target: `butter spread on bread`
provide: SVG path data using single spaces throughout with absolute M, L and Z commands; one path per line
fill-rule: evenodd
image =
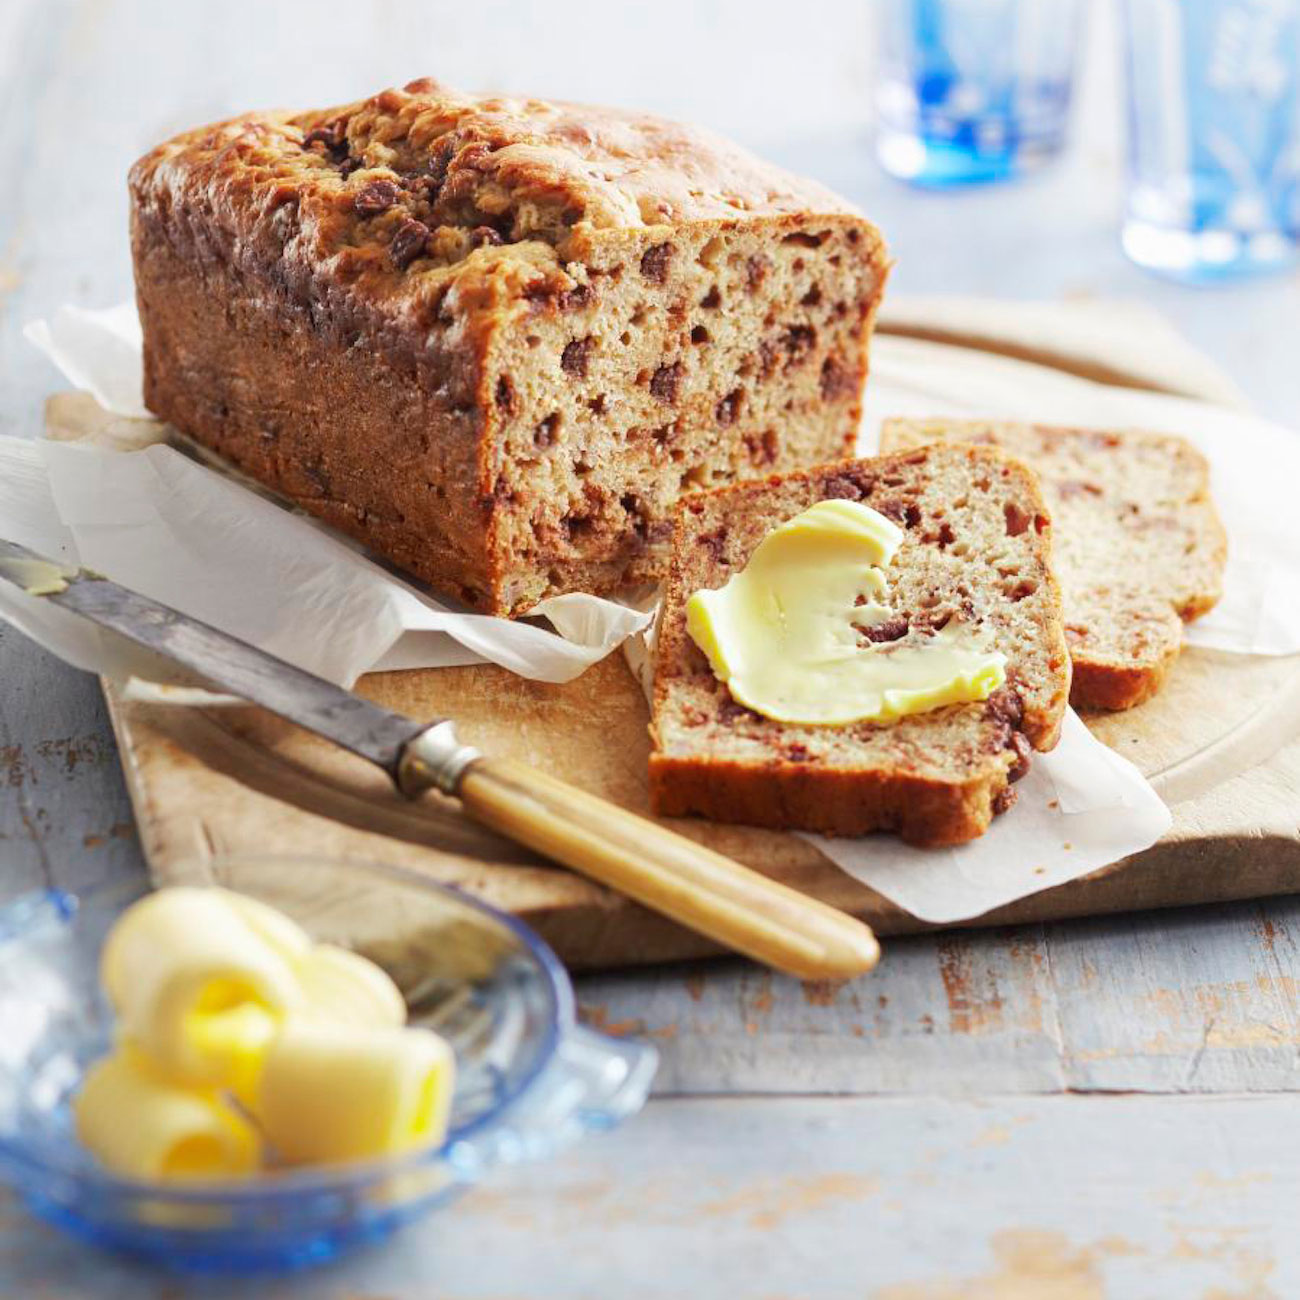
M 895 451 L 941 441 L 1000 446 L 1036 471 L 1053 523 L 1053 562 L 1063 589 L 1066 633 L 1073 665 L 1071 703 L 1079 709 L 1122 710 L 1141 703 L 1159 691 L 1182 648 L 1183 624 L 1205 614 L 1220 599 L 1226 555 L 1226 538 L 1210 495 L 1209 468 L 1205 458 L 1184 438 L 1151 432 L 1069 428 L 1013 422 L 940 418 L 885 420 L 881 433 L 882 450 Z
M 903 539 L 903 530 L 883 515 L 858 501 L 830 500 L 817 503 L 767 534 L 744 568 L 719 589 L 697 591 L 687 603 L 687 628 L 737 702 L 777 721 L 832 725 L 861 721 L 887 722 L 955 703 L 984 700 L 1005 682 L 1005 655 L 980 649 L 968 627 L 952 619 L 941 629 L 912 630 L 889 609 L 886 571 Z

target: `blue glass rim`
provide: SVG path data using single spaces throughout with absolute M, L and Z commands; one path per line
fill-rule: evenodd
M 30 1146 L 0 1131 L 0 1159 L 39 1174 L 52 1174 L 108 1194 L 155 1197 L 186 1204 L 253 1204 L 295 1198 L 305 1193 L 350 1192 L 451 1157 L 457 1144 L 495 1125 L 526 1095 L 555 1058 L 564 1033 L 576 1023 L 575 999 L 568 972 L 548 944 L 522 921 L 476 898 L 456 886 L 442 884 L 408 868 L 353 858 L 310 859 L 286 854 L 241 854 L 216 857 L 213 864 L 236 866 L 243 863 L 327 866 L 384 877 L 394 882 L 448 897 L 506 929 L 517 938 L 542 970 L 550 996 L 551 1007 L 538 1057 L 509 1093 L 487 1112 L 449 1131 L 442 1145 L 397 1156 L 319 1169 L 264 1170 L 254 1181 L 217 1180 L 170 1183 L 130 1178 L 55 1156 L 41 1157 Z M 52 888 L 24 893 L 0 909 L 0 951 L 44 910 L 65 925 L 80 911 L 104 899 L 139 897 L 150 891 L 148 882 L 116 883 L 96 886 L 79 895 Z

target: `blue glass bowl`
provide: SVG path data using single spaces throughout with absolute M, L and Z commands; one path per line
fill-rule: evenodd
M 412 1023 L 435 1028 L 454 1045 L 459 1068 L 449 1135 L 441 1149 L 381 1161 L 265 1174 L 252 1181 L 170 1184 L 135 1181 L 107 1173 L 76 1141 L 69 1103 L 86 1068 L 109 1048 L 113 1022 L 98 981 L 99 948 L 118 914 L 145 891 L 141 886 L 96 891 L 78 899 L 55 890 L 25 895 L 0 911 L 0 1174 L 36 1214 L 82 1238 L 175 1267 L 212 1272 L 283 1270 L 326 1260 L 352 1246 L 376 1240 L 453 1196 L 496 1166 L 545 1156 L 586 1131 L 610 1127 L 642 1106 L 658 1061 L 652 1046 L 600 1035 L 576 1024 L 570 979 L 550 949 L 518 921 L 415 873 L 373 865 L 280 858 L 214 860 L 207 871 L 213 883 L 254 895 L 294 917 L 317 940 L 345 944 L 384 965 L 405 994 Z

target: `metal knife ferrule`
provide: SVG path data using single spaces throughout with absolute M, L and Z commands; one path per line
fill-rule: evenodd
M 402 794 L 413 798 L 430 789 L 436 789 L 449 796 L 456 795 L 462 774 L 470 764 L 482 757 L 480 751 L 459 741 L 455 734 L 452 722 L 445 720 L 431 726 L 406 743 L 399 758 L 396 774 L 396 783 Z

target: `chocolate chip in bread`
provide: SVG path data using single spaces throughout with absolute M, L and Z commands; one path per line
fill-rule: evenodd
M 1011 784 L 1026 772 L 1031 753 L 1056 744 L 1069 690 L 1069 669 L 1058 586 L 1050 566 L 1051 523 L 1033 475 L 1024 465 L 993 448 L 935 446 L 745 483 L 689 497 L 678 507 L 669 577 L 659 623 L 652 719 L 651 794 L 655 812 L 843 835 L 887 829 L 921 845 L 955 844 L 977 837 L 1015 799 Z M 719 587 L 743 567 L 767 533 L 818 501 L 833 498 L 859 500 L 898 522 L 906 535 L 887 573 L 895 630 L 942 628 L 955 618 L 1006 657 L 1006 686 L 984 702 L 952 705 L 882 725 L 809 726 L 776 722 L 736 703 L 686 631 L 685 604 L 696 590 Z

